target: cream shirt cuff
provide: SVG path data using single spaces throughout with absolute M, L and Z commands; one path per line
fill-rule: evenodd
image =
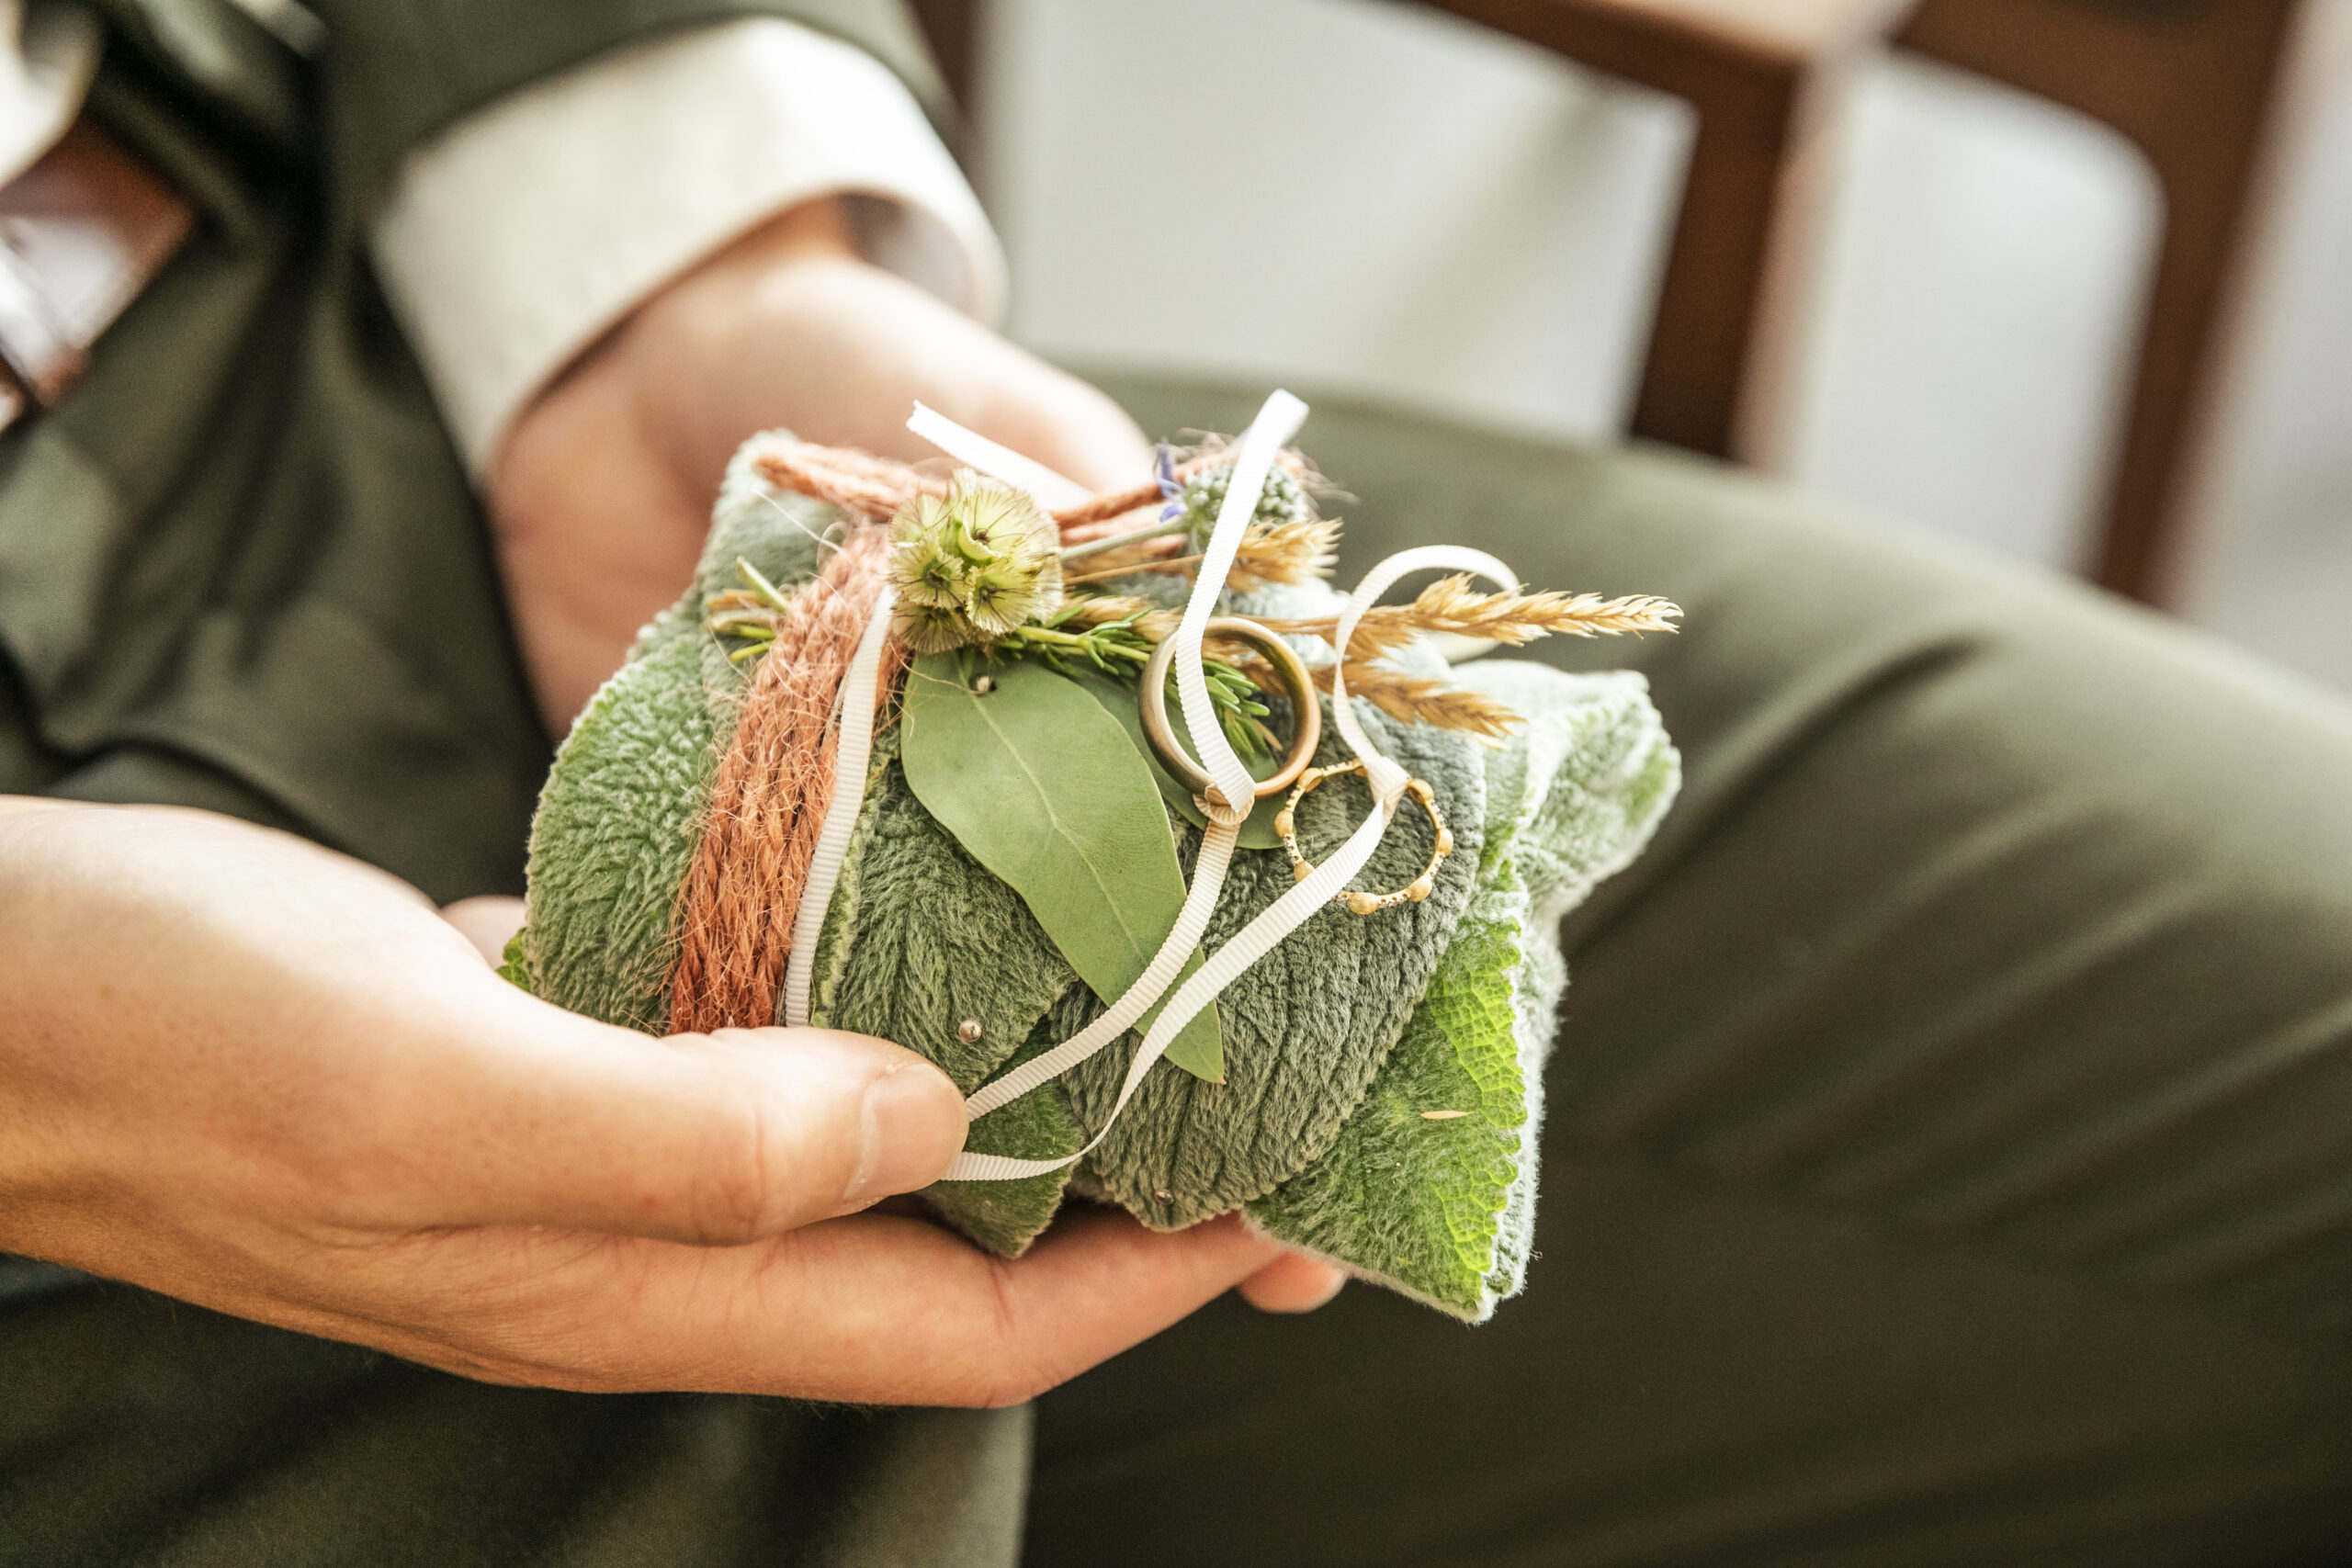
M 1003 254 L 974 195 L 901 82 L 865 51 L 789 21 L 763 17 L 732 21 L 632 46 L 498 101 L 410 154 L 370 234 L 378 272 L 466 459 L 479 476 L 523 405 L 570 359 L 673 277 L 776 212 L 820 195 L 857 196 L 858 237 L 868 256 L 985 321 L 1001 314 L 1005 291 Z

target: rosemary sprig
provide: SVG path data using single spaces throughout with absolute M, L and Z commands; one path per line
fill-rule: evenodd
M 707 603 L 706 628 L 713 634 L 740 641 L 728 654 L 730 663 L 741 664 L 759 657 L 772 646 L 776 636 L 776 617 L 786 612 L 788 602 L 784 592 L 747 560 L 738 558 L 738 574 L 744 586 L 715 592 Z
M 1072 627 L 1071 624 L 1086 607 L 1085 598 L 1074 598 L 1048 617 L 1021 626 L 989 645 L 991 653 L 1035 656 L 1058 673 L 1068 675 L 1079 661 L 1124 682 L 1138 682 L 1157 646 L 1140 626 L 1150 607 L 1141 606 L 1116 619 Z M 1253 755 L 1269 753 L 1273 741 L 1259 720 L 1270 713 L 1249 677 L 1222 660 L 1203 659 L 1206 688 L 1225 734 L 1238 750 Z
M 738 557 L 738 570 L 749 591 L 772 610 L 780 614 L 789 609 L 787 597 L 746 558 Z
M 1035 657 L 1065 676 L 1080 664 L 1130 685 L 1136 683 L 1173 616 L 1144 600 L 1074 594 L 1047 615 L 1030 620 L 982 645 L 989 656 Z M 705 625 L 711 633 L 738 642 L 727 654 L 739 666 L 760 658 L 775 645 L 777 619 L 789 603 L 786 595 L 747 561 L 738 560 L 739 574 L 746 586 L 711 595 Z M 1224 731 L 1237 750 L 1250 755 L 1270 754 L 1274 741 L 1259 720 L 1270 714 L 1250 675 L 1222 660 L 1203 659 L 1207 689 Z

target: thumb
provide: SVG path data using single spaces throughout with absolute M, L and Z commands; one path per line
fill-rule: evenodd
M 403 1075 L 422 1091 L 389 1116 L 388 1145 L 411 1149 L 431 1214 L 408 1216 L 408 1224 L 545 1224 L 718 1245 L 741 1244 L 851 1211 L 935 1181 L 962 1146 L 965 1121 L 960 1092 L 935 1066 L 899 1046 L 856 1034 L 813 1029 L 731 1030 L 659 1040 L 570 1014 L 514 992 L 514 1006 L 533 1015 L 496 1048 L 468 1051 L 458 1070 Z

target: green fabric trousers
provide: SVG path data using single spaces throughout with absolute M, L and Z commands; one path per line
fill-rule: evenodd
M 2172 624 L 1774 487 L 1672 456 L 1561 449 L 1323 402 L 1303 440 L 1357 494 L 1341 575 L 1412 541 L 1475 542 L 1545 586 L 1672 594 L 1690 613 L 1682 637 L 1544 649 L 1566 664 L 1642 667 L 1688 761 L 1686 793 L 1651 852 L 1573 918 L 1536 1262 L 1526 1293 L 1477 1330 L 1368 1289 L 1304 1319 L 1264 1318 L 1228 1300 L 1021 1412 L 862 1412 L 714 1396 L 582 1396 L 501 1389 L 19 1264 L 0 1311 L 0 1564 L 2256 1564 L 2341 1562 L 2352 1528 L 2352 708 Z M 1123 385 L 1146 428 L 1238 427 L 1254 396 Z

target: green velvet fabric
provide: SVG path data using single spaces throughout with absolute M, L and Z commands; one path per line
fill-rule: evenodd
M 90 1284 L 0 1305 L 0 1562 L 12 1568 L 607 1568 L 641 1564 L 683 1568 L 1009 1568 L 1018 1551 L 1031 1424 L 1029 1410 L 863 1412 L 726 1395 L 594 1395 L 495 1386 L 446 1375 L 372 1351 L 260 1326 L 134 1290 Z

